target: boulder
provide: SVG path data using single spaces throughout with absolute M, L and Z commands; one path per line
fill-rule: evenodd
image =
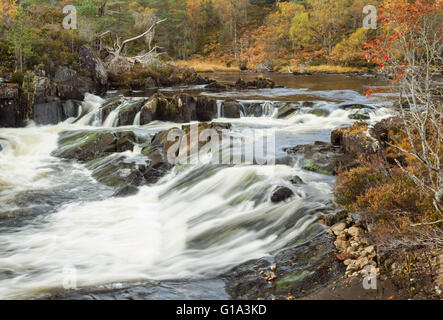
M 367 113 L 353 113 L 348 116 L 349 119 L 354 120 L 360 121 L 365 120 L 370 120 L 370 115 Z
M 63 67 L 59 67 L 57 70 L 54 81 L 55 81 L 57 89 L 57 96 L 63 100 L 69 100 L 71 99 L 84 101 L 85 93 L 97 93 L 95 84 L 93 80 L 89 77 L 79 76 L 76 71 L 69 68 Z
M 296 113 L 299 109 L 298 107 L 292 104 L 285 104 L 278 109 L 277 118 L 280 119 L 286 118 Z
M 124 103 L 125 99 L 124 95 L 120 95 L 110 99 L 101 106 L 100 111 L 100 116 L 103 122 L 106 120 L 110 113 Z
M 96 53 L 87 45 L 83 45 L 79 51 L 79 57 L 80 67 L 90 73 L 93 79 L 100 88 L 106 88 L 108 80 L 108 75 L 103 63 Z
M 52 154 L 53 156 L 66 159 L 74 159 L 82 162 L 86 162 L 107 156 L 113 153 L 118 153 L 128 151 L 132 151 L 134 148 L 134 144 L 138 142 L 138 140 L 133 131 L 100 130 L 94 131 L 67 131 L 60 133 L 58 141 L 58 148 Z
M 336 146 L 341 146 L 345 150 L 346 154 L 356 157 L 362 155 L 366 158 L 370 158 L 370 156 L 376 154 L 379 150 L 380 145 L 378 144 L 376 139 L 371 139 L 367 134 L 367 124 L 361 122 L 357 122 L 350 128 L 342 128 L 334 130 L 331 135 L 331 142 Z
M 184 123 L 189 122 L 197 119 L 197 105 L 195 99 L 189 95 L 185 94 L 176 95 L 172 98 L 167 98 L 160 93 L 155 93 L 149 100 L 145 106 L 151 112 L 153 120 L 167 121 L 179 123 Z
M 108 156 L 87 162 L 85 165 L 91 172 L 92 176 L 99 182 L 110 187 L 117 189 L 117 193 L 119 196 L 128 195 L 130 191 L 145 183 L 143 175 L 147 167 L 149 160 L 144 157 L 139 156 L 137 157 L 131 157 L 116 153 Z
M 294 194 L 292 190 L 286 187 L 279 187 L 273 194 L 271 198 L 271 201 L 274 203 L 279 203 L 284 201 L 292 197 Z
M 120 109 L 119 110 L 117 126 L 126 126 L 133 125 L 137 113 L 141 111 L 141 109 L 145 103 L 145 100 L 138 100 Z
M 340 106 L 340 109 L 347 110 L 360 110 L 365 109 L 370 110 L 374 110 L 374 107 L 366 105 L 360 104 L 345 104 Z
M 346 154 L 341 147 L 332 145 L 324 142 L 316 142 L 312 145 L 303 145 L 290 149 L 285 149 L 289 154 L 298 155 L 303 157 L 303 169 L 323 174 L 333 175 L 337 173 L 339 168 L 343 169 L 352 168 L 358 166 L 359 164 L 352 155 Z
M 204 96 L 200 96 L 197 98 L 196 105 L 196 113 L 197 121 L 204 122 L 206 122 L 211 121 L 217 117 L 217 102 Z
M 347 226 L 345 222 L 339 222 L 331 227 L 332 232 L 337 236 L 346 229 Z
M 44 103 L 48 102 L 49 97 L 53 97 L 56 96 L 57 90 L 54 84 L 51 83 L 50 79 L 46 77 L 36 76 L 34 79 L 35 88 L 34 93 L 34 103 L 37 104 Z
M 241 111 L 243 110 L 243 106 L 241 104 L 234 100 L 228 100 L 223 103 L 223 109 L 224 117 L 229 118 L 240 118 L 241 116 Z
M 39 125 L 54 125 L 67 119 L 64 113 L 63 106 L 59 98 L 55 97 L 48 97 L 47 102 L 43 103 L 38 103 L 34 105 L 34 121 Z
M 18 126 L 21 119 L 20 115 L 17 111 L 19 110 L 19 87 L 17 84 L 7 83 L 0 83 L 0 127 L 14 127 Z
M 330 115 L 330 111 L 325 109 L 314 109 L 307 112 L 310 114 L 312 114 L 318 117 L 326 117 Z

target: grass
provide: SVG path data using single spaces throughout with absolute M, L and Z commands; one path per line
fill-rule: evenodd
M 176 61 L 176 65 L 179 66 L 183 66 L 190 67 L 194 68 L 195 71 L 200 72 L 210 72 L 231 71 L 239 71 L 239 70 L 238 66 L 231 66 L 229 67 L 225 64 L 221 62 L 217 61 L 212 61 L 192 59 L 190 60 L 184 60 Z
M 343 73 L 362 72 L 366 72 L 367 70 L 366 68 L 348 67 L 339 66 L 335 65 L 320 65 L 316 66 L 307 66 L 306 69 L 307 72 L 313 72 L 334 73 Z

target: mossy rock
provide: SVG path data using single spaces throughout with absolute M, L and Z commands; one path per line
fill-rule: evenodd
M 110 154 L 119 152 L 132 151 L 137 140 L 137 138 L 133 131 L 121 131 L 104 130 L 100 131 L 65 131 L 60 134 L 58 142 L 58 149 L 52 153 L 53 156 L 66 159 L 75 159 L 82 162 L 90 161 Z
M 327 175 L 333 175 L 333 171 L 326 168 L 323 168 L 313 162 L 313 161 L 309 159 L 304 161 L 303 169 L 313 172 L 314 172 Z

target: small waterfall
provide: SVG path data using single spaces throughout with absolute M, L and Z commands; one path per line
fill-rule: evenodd
M 272 102 L 268 101 L 262 104 L 263 112 L 263 116 L 266 117 L 274 117 L 278 110 L 279 109 L 275 108 L 275 104 Z
M 133 125 L 136 126 L 140 126 L 141 124 L 140 125 L 141 121 L 140 122 L 141 115 L 141 111 L 140 111 L 136 114 Z
M 117 125 L 120 108 L 116 108 L 118 109 L 113 110 L 108 116 L 103 124 L 103 127 L 107 127 L 107 128 L 111 127 L 115 127 Z
M 241 118 L 245 117 L 249 114 L 248 113 L 247 109 L 243 103 L 240 103 L 241 107 L 242 107 L 240 111 Z
M 79 120 L 76 123 L 80 125 L 87 125 L 92 124 L 96 125 L 97 113 L 100 113 L 100 108 L 105 101 L 101 97 L 93 95 L 93 94 L 86 93 L 85 98 L 82 104 L 81 109 L 80 111 L 85 113 L 84 117 L 79 116 Z M 101 123 L 97 124 L 100 125 Z
M 224 116 L 223 109 L 223 101 L 221 100 L 217 100 L 217 118 L 222 118 Z

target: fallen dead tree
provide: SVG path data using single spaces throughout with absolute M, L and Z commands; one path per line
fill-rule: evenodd
M 126 46 L 131 42 L 138 40 L 144 37 L 149 37 L 151 40 L 154 36 L 156 27 L 167 19 L 162 20 L 154 21 L 146 31 L 132 38 L 125 40 L 120 44 L 119 38 L 113 43 L 113 48 L 105 46 L 104 49 L 108 53 L 108 57 L 105 60 L 105 66 L 108 71 L 113 74 L 118 74 L 132 70 L 133 66 L 136 64 L 140 64 L 144 66 L 148 66 L 159 60 L 158 57 L 163 53 L 158 53 L 157 50 L 161 48 L 155 46 L 146 53 L 135 56 L 127 56 L 124 54 Z M 103 36 L 109 32 L 106 32 L 101 35 Z

